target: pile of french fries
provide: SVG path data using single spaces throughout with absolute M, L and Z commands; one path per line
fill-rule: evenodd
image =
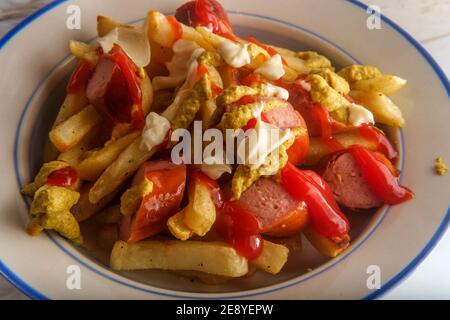
M 124 184 L 142 164 L 154 155 L 156 148 L 149 150 L 141 148 L 141 133 L 132 129 L 130 125 L 116 125 L 112 130 L 106 126 L 94 107 L 88 104 L 84 87 L 77 92 L 67 94 L 49 134 L 53 152 L 58 160 L 64 161 L 77 170 L 83 184 L 79 190 L 80 198 L 73 208 L 72 213 L 79 222 L 87 220 L 95 215 L 107 223 L 116 222 L 121 218 L 117 203 L 110 203 Z M 146 240 L 131 244 L 121 241 L 116 242 L 111 253 L 110 266 L 116 270 L 158 269 L 177 271 L 190 271 L 227 278 L 243 277 L 253 268 L 273 274 L 279 273 L 287 261 L 290 249 L 286 245 L 264 240 L 264 250 L 257 259 L 249 261 L 241 256 L 227 244 L 216 239 L 208 241 L 217 214 L 214 202 L 208 189 L 200 183 L 191 183 L 188 189 L 188 204 L 167 220 L 168 232 L 177 240 Z M 140 71 L 142 78 L 143 109 L 145 114 L 152 110 L 162 111 L 171 104 L 175 93 L 170 90 L 153 91 L 150 77 L 156 76 L 173 55 L 171 47 L 175 36 L 166 16 L 156 11 L 149 11 L 145 25 L 149 40 L 152 55 L 150 64 Z M 396 127 L 404 126 L 404 120 L 399 109 L 388 97 L 398 91 L 406 82 L 402 79 L 377 72 L 355 80 L 349 70 L 343 70 L 337 74 L 348 82 L 349 94 L 353 99 L 373 112 L 377 122 Z M 286 61 L 284 81 L 293 81 L 301 75 L 315 74 L 328 70 L 334 74 L 334 69 L 327 58 L 311 52 L 296 52 L 283 48 L 273 47 Z M 182 24 L 182 39 L 194 42 L 208 53 L 215 53 L 224 38 L 201 27 L 194 28 Z M 311 227 L 303 232 L 320 252 L 329 257 L 334 257 L 347 248 L 350 239 L 325 239 L 316 233 Z M 96 63 L 98 59 L 95 46 L 71 40 L 69 49 L 75 57 Z M 313 165 L 330 152 L 319 138 L 312 138 L 305 165 Z M 198 112 L 206 128 L 218 122 L 215 117 L 217 105 L 209 100 L 204 100 Z M 255 71 L 270 55 L 265 49 L 253 43 L 248 46 L 252 62 L 245 68 Z M 210 76 L 225 89 L 232 84 L 227 68 L 212 64 L 207 64 Z M 363 139 L 356 133 L 350 131 L 336 135 L 336 139 L 345 147 L 358 143 L 374 150 L 375 145 Z M 133 28 L 101 16 L 97 20 L 97 31 L 101 38 L 117 27 Z

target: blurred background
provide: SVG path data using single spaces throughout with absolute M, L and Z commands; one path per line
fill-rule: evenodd
M 396 22 L 420 42 L 431 54 L 442 68 L 448 77 L 450 73 L 450 0 L 360 0 L 365 4 L 378 6 L 383 14 Z M 450 258 L 450 231 L 448 230 L 442 239 L 431 253 L 408 278 L 397 287 L 384 296 L 384 299 L 426 299 L 431 298 L 450 299 L 450 274 L 448 270 Z M 0 38 L 4 35 L 22 19 L 44 5 L 53 1 L 47 0 L 0 0 Z M 0 275 L 0 299 L 28 299 L 15 288 Z M 328 0 L 332 1 L 346 1 L 344 0 Z M 260 1 L 258 0 L 244 0 L 248 1 Z M 185 0 L 180 0 L 181 4 Z

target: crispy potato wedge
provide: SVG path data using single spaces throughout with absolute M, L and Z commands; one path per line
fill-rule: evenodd
M 169 230 L 173 236 L 180 240 L 187 240 L 194 235 L 194 232 L 184 223 L 185 213 L 184 215 L 184 210 L 182 210 L 177 213 L 168 219 L 167 224 L 167 226 Z
M 388 96 L 393 95 L 406 85 L 407 81 L 399 77 L 391 75 L 382 75 L 375 78 L 365 80 L 361 80 L 354 82 L 351 86 L 352 90 L 359 91 L 379 92 L 384 94 Z
M 350 96 L 358 103 L 362 105 L 371 111 L 375 117 L 375 121 L 389 126 L 396 127 L 403 127 L 405 124 L 405 120 L 399 107 L 389 98 L 383 93 L 359 91 L 352 91 L 350 92 Z
M 216 212 L 215 205 L 208 187 L 207 187 L 201 183 L 192 182 L 190 186 L 188 195 L 189 203 L 184 210 L 184 222 L 186 226 L 199 236 L 203 236 L 210 230 L 216 219 Z
M 105 197 L 95 204 L 92 204 L 89 200 L 89 191 L 93 184 L 94 183 L 85 183 L 82 187 L 80 193 L 80 197 L 77 203 L 72 207 L 71 211 L 76 220 L 80 222 L 88 219 L 105 208 L 105 207 L 112 199 L 115 195 L 115 193 L 112 193 Z
M 102 121 L 101 117 L 92 105 L 88 105 L 79 112 L 58 125 L 50 131 L 49 136 L 51 141 L 60 152 L 67 151 L 79 143 L 89 132 L 91 130 Z
M 302 232 L 308 240 L 322 255 L 333 258 L 337 256 L 347 249 L 350 243 L 350 238 L 348 235 L 342 236 L 344 237 L 328 238 L 324 237 L 316 232 L 312 226 L 310 226 Z
M 121 241 L 116 242 L 111 253 L 110 264 L 113 269 L 118 270 L 162 269 L 165 270 L 188 270 L 205 272 L 205 273 L 231 277 L 239 277 L 245 275 L 248 271 L 248 263 L 246 259 L 237 254 L 235 250 L 222 242 L 183 241 L 175 240 L 162 241 L 152 240 L 147 240 L 131 244 Z
M 362 137 L 357 130 L 354 131 L 350 131 L 337 134 L 333 137 L 345 148 L 348 148 L 353 145 L 360 145 L 369 149 L 375 150 L 377 146 L 375 142 L 369 139 Z M 309 166 L 312 166 L 316 164 L 324 157 L 331 153 L 329 148 L 324 144 L 322 139 L 317 137 L 311 137 L 307 156 L 302 164 Z
M 285 246 L 280 244 L 276 244 L 266 240 L 264 240 L 264 247 L 262 253 L 255 259 L 250 261 L 250 264 L 260 270 L 273 274 L 278 274 L 281 270 L 287 261 L 289 253 L 289 249 Z
M 150 150 L 147 150 L 141 147 L 142 138 L 139 137 L 125 149 L 122 152 L 112 164 L 103 172 L 89 192 L 89 200 L 93 203 L 97 203 L 104 197 L 110 194 L 119 188 L 121 184 L 137 170 L 141 164 L 148 160 L 157 150 L 156 147 Z
M 97 180 L 107 167 L 113 163 L 125 148 L 126 148 L 135 140 L 140 136 L 140 132 L 132 132 L 116 140 L 108 141 L 102 149 L 95 151 L 91 152 L 89 156 L 81 161 L 76 167 L 77 170 L 80 177 L 85 180 L 93 181 Z

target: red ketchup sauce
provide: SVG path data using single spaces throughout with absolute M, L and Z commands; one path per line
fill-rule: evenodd
M 259 256 L 263 248 L 263 240 L 260 231 L 259 223 L 254 216 L 236 204 L 236 202 L 225 201 L 220 187 L 215 180 L 210 178 L 198 170 L 194 170 L 189 175 L 191 182 L 200 183 L 207 187 L 210 191 L 211 195 L 216 207 L 216 212 L 217 216 L 214 228 L 222 238 L 242 256 L 248 259 L 254 259 Z
M 361 136 L 376 143 L 377 147 L 377 151 L 382 153 L 391 160 L 398 158 L 398 154 L 388 139 L 381 130 L 378 129 L 371 125 L 367 124 L 362 124 L 359 129 L 359 132 Z
M 192 27 L 203 26 L 212 29 L 212 32 L 232 40 L 235 39 L 231 24 L 224 8 L 215 0 L 194 0 L 186 3 L 177 9 L 175 15 L 176 19 L 181 22 Z
M 262 252 L 264 244 L 260 231 L 259 223 L 253 215 L 241 207 L 235 202 L 226 201 L 223 206 L 218 212 L 215 224 L 215 229 L 224 239 L 231 246 L 242 256 L 250 260 L 258 257 Z
M 72 94 L 77 92 L 86 86 L 88 81 L 91 77 L 94 71 L 94 67 L 89 61 L 85 60 L 81 60 L 72 75 L 69 81 L 67 88 L 67 93 Z
M 127 90 L 131 104 L 129 112 L 131 116 L 131 123 L 134 129 L 142 129 L 144 125 L 144 116 L 142 108 L 142 94 L 140 86 L 141 81 L 137 74 L 138 68 L 119 46 L 115 44 L 109 53 L 104 55 L 105 57 L 113 60 L 118 66 L 123 76 L 123 80 L 125 81 L 125 87 Z M 107 99 L 112 103 L 113 101 L 118 102 L 114 98 L 116 90 L 123 90 L 123 84 L 117 84 L 117 88 L 114 88 L 114 83 L 108 90 L 112 95 L 111 99 Z M 124 99 L 117 99 L 120 101 Z M 121 95 L 122 97 L 127 95 Z
M 312 171 L 304 171 L 297 168 L 289 162 L 281 171 L 281 182 L 283 186 L 291 195 L 295 200 L 304 202 L 307 205 L 311 220 L 312 225 L 318 233 L 325 237 L 337 237 L 342 236 L 348 233 L 350 229 L 350 225 L 347 219 L 338 206 L 333 197 L 332 192 L 327 184 L 319 175 Z
M 182 27 L 175 17 L 173 16 L 167 16 L 167 20 L 169 23 L 171 27 L 173 34 L 173 43 L 182 38 L 182 36 L 183 32 Z
M 78 179 L 78 175 L 76 171 L 76 170 L 71 167 L 67 167 L 60 169 L 56 170 L 49 174 L 48 178 L 47 179 L 47 184 L 51 186 L 70 187 L 76 183 Z
M 355 160 L 363 176 L 372 192 L 374 193 L 377 198 L 386 204 L 393 205 L 401 203 L 411 199 L 414 197 L 414 193 L 410 189 L 399 184 L 396 176 L 391 171 L 388 166 L 381 161 L 377 159 L 376 155 L 371 151 L 363 147 L 357 146 L 350 147 L 350 152 Z

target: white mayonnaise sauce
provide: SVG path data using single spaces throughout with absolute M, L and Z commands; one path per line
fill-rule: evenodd
M 283 65 L 282 59 L 280 55 L 276 54 L 266 61 L 258 68 L 254 71 L 262 75 L 269 80 L 277 80 L 284 76 L 285 72 Z
M 351 125 L 355 126 L 359 126 L 365 123 L 371 124 L 375 123 L 373 114 L 367 109 L 359 104 L 353 103 L 348 107 L 349 113 L 348 120 Z
M 146 116 L 144 128 L 142 132 L 142 137 L 141 148 L 145 150 L 150 150 L 163 142 L 171 126 L 170 122 L 164 117 L 159 115 L 155 112 L 151 112 Z

